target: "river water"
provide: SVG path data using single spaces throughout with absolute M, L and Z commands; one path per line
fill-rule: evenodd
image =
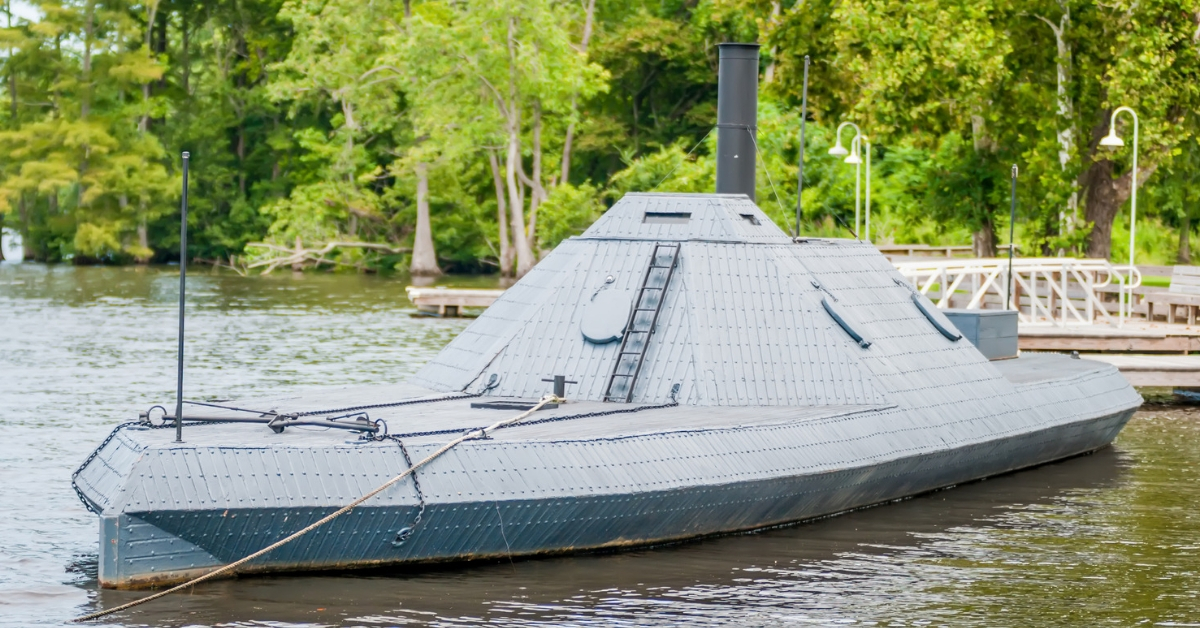
M 641 551 L 405 571 L 247 578 L 210 583 L 108 619 L 112 625 L 194 626 L 709 625 L 1200 626 L 1200 410 L 1150 405 L 1136 416 L 1111 448 L 1086 456 L 847 515 L 793 527 Z M 77 615 L 138 598 L 145 593 L 99 590 L 96 583 L 97 522 L 70 490 L 69 475 L 114 424 L 174 396 L 177 275 L 167 269 L 0 265 L 0 625 L 60 625 Z M 349 275 L 242 277 L 197 269 L 189 275 L 187 397 L 237 397 L 280 390 L 403 380 L 466 326 L 466 321 L 413 318 L 402 278 Z

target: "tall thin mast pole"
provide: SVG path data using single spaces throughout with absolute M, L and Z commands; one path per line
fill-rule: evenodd
M 1012 271 L 1015 246 L 1014 236 L 1015 232 L 1016 210 L 1016 184 L 1018 173 L 1018 167 L 1014 164 L 1011 169 L 1010 210 L 1010 228 L 1008 270 L 1008 276 L 1006 290 L 1006 309 L 1012 308 L 1017 309 L 1012 302 L 1011 291 L 1012 293 L 1013 276 Z
M 177 374 L 177 398 L 175 416 L 175 422 L 176 442 L 182 442 L 182 424 L 184 369 L 185 296 L 186 280 L 187 246 L 188 175 L 189 160 L 190 156 L 185 150 L 182 154 L 182 191 L 180 237 L 180 285 L 179 292 Z
M 807 93 L 810 59 L 807 54 L 804 58 L 804 70 L 802 92 L 802 100 L 801 123 L 798 168 L 798 194 L 797 199 L 795 236 L 799 238 L 802 213 L 802 195 L 804 179 L 805 135 L 805 128 L 807 113 Z

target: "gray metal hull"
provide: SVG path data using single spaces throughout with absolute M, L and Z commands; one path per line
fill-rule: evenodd
M 396 532 L 414 523 L 418 505 L 364 506 L 298 542 L 282 548 L 243 569 L 243 573 L 345 569 L 437 562 L 481 560 L 632 547 L 756 529 L 831 515 L 1093 451 L 1110 443 L 1133 414 L 1133 408 L 1114 413 L 986 442 L 839 470 L 724 484 L 600 495 L 426 503 L 421 524 L 405 543 L 395 544 Z M 101 517 L 100 582 L 107 588 L 133 588 L 178 582 L 237 559 L 299 529 L 334 510 L 330 507 L 189 509 L 121 513 Z
M 259 424 L 189 425 L 180 444 L 168 430 L 130 428 L 120 432 L 83 465 L 75 480 L 84 502 L 101 514 L 100 582 L 105 587 L 127 587 L 174 582 L 253 553 L 375 489 L 459 436 L 515 414 L 470 403 L 540 399 L 553 377 L 572 381 L 567 403 L 479 439 L 467 440 L 339 519 L 251 563 L 243 571 L 288 571 L 495 558 L 653 544 L 765 527 L 838 513 L 1086 452 L 1109 444 L 1143 400 L 1112 366 L 1051 354 L 989 362 L 969 341 L 952 339 L 925 303 L 869 242 L 789 238 L 743 195 L 626 195 L 584 234 L 563 242 L 405 384 L 235 402 L 257 415 L 344 418 L 363 409 L 392 427 L 392 439 L 374 440 L 296 427 L 277 434 Z M 585 329 L 614 315 L 594 303 L 628 304 L 622 342 L 597 342 Z

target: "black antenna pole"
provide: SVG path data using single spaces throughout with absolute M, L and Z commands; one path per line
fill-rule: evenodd
M 1016 215 L 1016 185 L 1018 173 L 1018 167 L 1014 163 L 1011 170 L 1011 184 L 1010 199 L 1011 203 L 1010 212 L 1010 229 L 1008 271 L 1006 303 L 1006 309 L 1013 307 L 1011 295 L 1013 278 L 1012 274 L 1013 256 L 1015 248 L 1015 243 L 1014 239 Z
M 177 360 L 177 399 L 175 417 L 176 442 L 182 442 L 182 421 L 184 369 L 185 294 L 186 282 L 187 242 L 188 179 L 189 153 L 185 151 L 182 155 L 182 188 L 180 241 L 180 267 L 178 351 Z
M 807 94 L 810 58 L 806 54 L 804 60 L 804 70 L 802 92 L 802 103 L 798 174 L 798 195 L 797 199 L 795 236 L 799 238 L 802 213 L 802 196 L 804 177 L 805 135 L 805 126 L 807 114 Z

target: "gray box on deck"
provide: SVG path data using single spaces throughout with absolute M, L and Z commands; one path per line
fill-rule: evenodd
M 943 311 L 947 317 L 963 335 L 969 341 L 990 360 L 1014 358 L 1018 356 L 1018 325 L 1017 312 L 1013 310 L 986 310 L 948 309 Z

